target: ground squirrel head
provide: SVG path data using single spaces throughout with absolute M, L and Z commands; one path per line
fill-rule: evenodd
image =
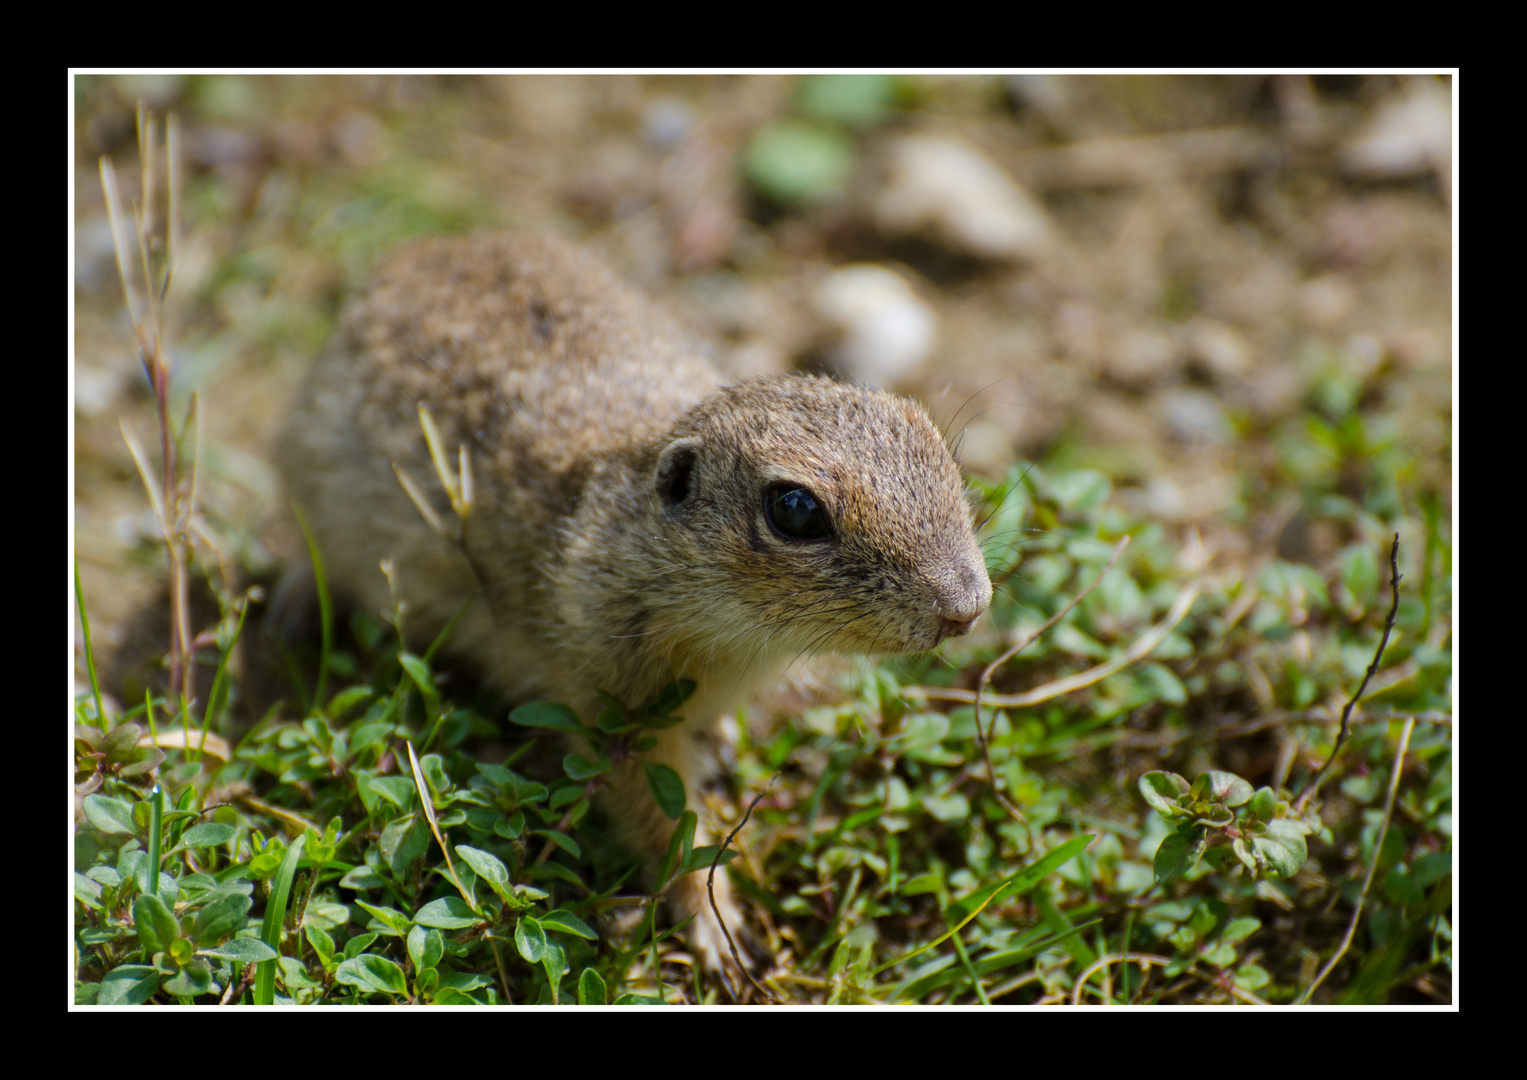
M 691 411 L 678 424 L 651 464 L 650 489 L 661 540 L 676 571 L 670 588 L 685 596 L 686 625 L 670 629 L 698 643 L 706 638 L 761 653 L 923 651 L 967 630 L 990 603 L 991 585 L 975 538 L 961 474 L 936 428 L 918 403 L 816 377 L 783 377 L 730 386 Z M 692 604 L 696 594 L 713 598 L 702 608 Z

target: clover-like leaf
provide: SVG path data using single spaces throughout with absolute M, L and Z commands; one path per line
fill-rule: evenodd
M 607 987 L 605 981 L 594 968 L 585 968 L 579 978 L 577 994 L 579 1005 L 605 1005 L 607 1001 Z
M 99 832 L 132 835 L 135 831 L 132 814 L 132 805 L 123 800 L 97 794 L 92 794 L 85 798 L 83 808 L 87 819 Z
M 1252 785 L 1234 773 L 1219 771 L 1209 771 L 1201 775 L 1200 780 L 1206 780 L 1205 795 L 1215 802 L 1228 807 L 1238 807 L 1250 801 L 1255 793 Z
M 584 729 L 571 709 L 564 705 L 552 702 L 535 702 L 515 709 L 508 715 L 511 722 L 523 726 L 555 729 L 576 733 L 583 733 Z
M 365 992 L 377 992 L 398 996 L 407 996 L 407 987 L 403 972 L 397 963 L 385 957 L 373 954 L 363 954 L 342 962 L 335 971 L 335 981 L 354 986 Z
M 568 777 L 576 781 L 583 782 L 610 769 L 612 765 L 610 759 L 602 755 L 591 761 L 583 755 L 575 752 L 566 755 L 563 762 L 564 771 Z
M 1270 787 L 1258 788 L 1248 805 L 1248 813 L 1250 817 L 1263 821 L 1271 820 L 1275 815 L 1277 804 L 1277 796 Z
M 515 932 L 516 947 L 523 959 L 532 964 L 539 963 L 545 954 L 547 943 L 544 929 L 537 919 L 529 916 L 521 916 L 516 925 Z
M 513 891 L 508 872 L 503 862 L 489 852 L 465 845 L 456 845 L 456 852 L 466 863 L 502 897 Z
M 231 825 L 215 822 L 209 822 L 196 825 L 186 830 L 181 839 L 180 846 L 187 848 L 202 848 L 215 847 L 225 843 L 236 835 L 236 829 Z
M 676 771 L 669 766 L 649 763 L 644 766 L 649 786 L 660 810 L 669 818 L 675 820 L 683 813 L 686 802 L 686 795 L 683 783 Z
M 179 935 L 180 927 L 169 907 L 157 895 L 143 894 L 135 900 L 132 910 L 134 923 L 139 940 L 147 954 L 165 950 Z
M 256 963 L 260 961 L 275 959 L 279 954 L 256 937 L 236 937 L 215 948 L 198 950 L 200 955 L 243 963 Z
M 458 896 L 447 896 L 427 903 L 416 912 L 413 920 L 417 925 L 448 930 L 464 929 L 484 922 L 483 917 L 475 912 Z
M 1179 830 L 1165 837 L 1157 849 L 1153 862 L 1153 866 L 1158 884 L 1165 884 L 1173 880 L 1195 865 L 1206 844 L 1204 837 L 1191 831 Z
M 224 940 L 242 928 L 252 906 L 252 899 L 248 894 L 234 890 L 219 893 L 207 901 L 197 913 L 192 932 L 200 945 L 210 945 Z
M 180 968 L 176 975 L 165 982 L 162 988 L 168 993 L 180 998 L 188 998 L 210 993 L 213 988 L 211 966 L 206 959 L 199 957 L 192 957 Z
M 1149 771 L 1139 778 L 1138 785 L 1142 795 L 1151 806 L 1164 816 L 1170 817 L 1183 815 L 1183 810 L 1176 800 L 1189 792 L 1189 784 L 1184 778 L 1175 773 L 1162 771 Z
M 1195 817 L 1197 823 L 1217 828 L 1222 828 L 1232 823 L 1235 819 L 1234 812 L 1228 807 L 1215 803 L 1201 804 Z
M 1307 847 L 1303 832 L 1299 825 L 1285 819 L 1279 819 L 1268 823 L 1265 834 L 1253 838 L 1251 843 L 1258 862 L 1271 872 L 1283 878 L 1290 878 L 1296 874 L 1307 858 Z
M 575 915 L 565 909 L 558 908 L 539 918 L 543 928 L 568 933 L 590 940 L 598 940 L 597 934 Z

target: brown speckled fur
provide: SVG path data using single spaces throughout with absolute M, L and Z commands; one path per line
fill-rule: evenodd
M 342 337 L 313 370 L 299 394 L 276 453 L 290 496 L 304 508 L 327 562 L 330 581 L 376 611 L 391 607 L 379 561 L 394 559 L 412 633 L 431 635 L 480 587 L 487 595 L 456 631 L 455 646 L 512 694 L 563 700 L 588 720 L 597 709 L 596 688 L 638 705 L 681 676 L 697 680 L 683 725 L 663 732 L 651 757 L 677 769 L 696 808 L 705 759 L 696 736 L 794 659 L 817 652 L 923 651 L 968 628 L 992 595 L 957 467 L 922 408 L 911 401 L 818 378 L 782 377 L 728 386 L 684 332 L 589 254 L 552 238 L 491 234 L 416 244 L 397 252 L 345 313 Z M 450 519 L 418 426 L 420 402 L 428 404 L 448 447 L 468 446 L 478 490 L 460 551 L 432 533 L 399 487 L 391 463 L 405 467 Z M 651 800 L 642 771 L 632 763 L 615 770 L 605 803 L 649 865 L 661 859 L 673 826 Z M 764 517 L 763 491 L 781 480 L 809 489 L 830 515 L 832 539 L 804 543 L 778 535 Z M 706 899 L 702 874 L 693 874 L 670 887 L 676 917 L 696 916 L 686 935 L 705 967 L 730 961 Z M 687 463 L 687 497 L 664 501 L 659 479 Z M 726 880 L 718 874 L 717 900 L 734 928 L 739 922 Z

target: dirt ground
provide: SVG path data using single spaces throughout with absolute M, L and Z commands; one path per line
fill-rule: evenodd
M 1287 448 L 1305 437 L 1310 409 L 1336 416 L 1358 399 L 1375 433 L 1404 447 L 1404 490 L 1440 492 L 1450 514 L 1453 397 L 1451 79 L 1431 76 L 921 76 L 826 90 L 790 76 L 80 76 L 75 88 L 73 393 L 76 552 L 96 639 L 107 651 L 121 644 L 130 615 L 163 591 L 163 562 L 149 505 L 118 425 L 155 445 L 153 409 L 125 316 L 97 165 L 102 154 L 115 160 L 127 192 L 136 190 L 135 105 L 177 116 L 184 153 L 184 234 L 171 295 L 176 416 L 194 390 L 202 415 L 201 506 L 231 557 L 258 575 L 291 546 L 267 450 L 297 377 L 328 336 L 343 300 L 385 249 L 414 235 L 499 227 L 550 230 L 582 240 L 716 341 L 718 362 L 737 375 L 797 368 L 845 368 L 921 397 L 960 442 L 967 470 L 995 478 L 1020 459 L 1108 472 L 1126 509 L 1178 531 L 1200 526 L 1231 566 L 1279 553 L 1318 564 L 1338 541 L 1308 501 L 1318 469 Z M 824 300 L 836 270 L 863 262 L 891 270 L 905 285 L 894 309 L 933 331 L 930 345 L 913 330 L 904 371 L 853 368 L 855 325 Z M 811 132 L 842 167 L 807 194 L 769 179 L 806 161 L 806 151 L 766 153 L 768 131 Z

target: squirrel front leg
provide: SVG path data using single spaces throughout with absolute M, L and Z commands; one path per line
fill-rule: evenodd
M 642 859 L 650 880 L 660 872 L 677 823 L 662 812 L 653 796 L 643 762 L 672 767 L 684 784 L 687 806 L 699 815 L 693 846 L 697 847 L 717 842 L 705 821 L 698 790 L 704 777 L 706 756 L 687 723 L 656 731 L 657 746 L 645 754 L 617 765 L 605 793 L 605 806 L 619 826 L 630 846 Z M 677 922 L 692 919 L 681 933 L 705 972 L 724 972 L 734 967 L 725 933 L 715 913 L 719 910 L 745 963 L 749 958 L 742 945 L 742 920 L 727 872 L 719 867 L 714 878 L 715 910 L 710 903 L 708 867 L 673 878 L 666 892 L 671 917 Z

